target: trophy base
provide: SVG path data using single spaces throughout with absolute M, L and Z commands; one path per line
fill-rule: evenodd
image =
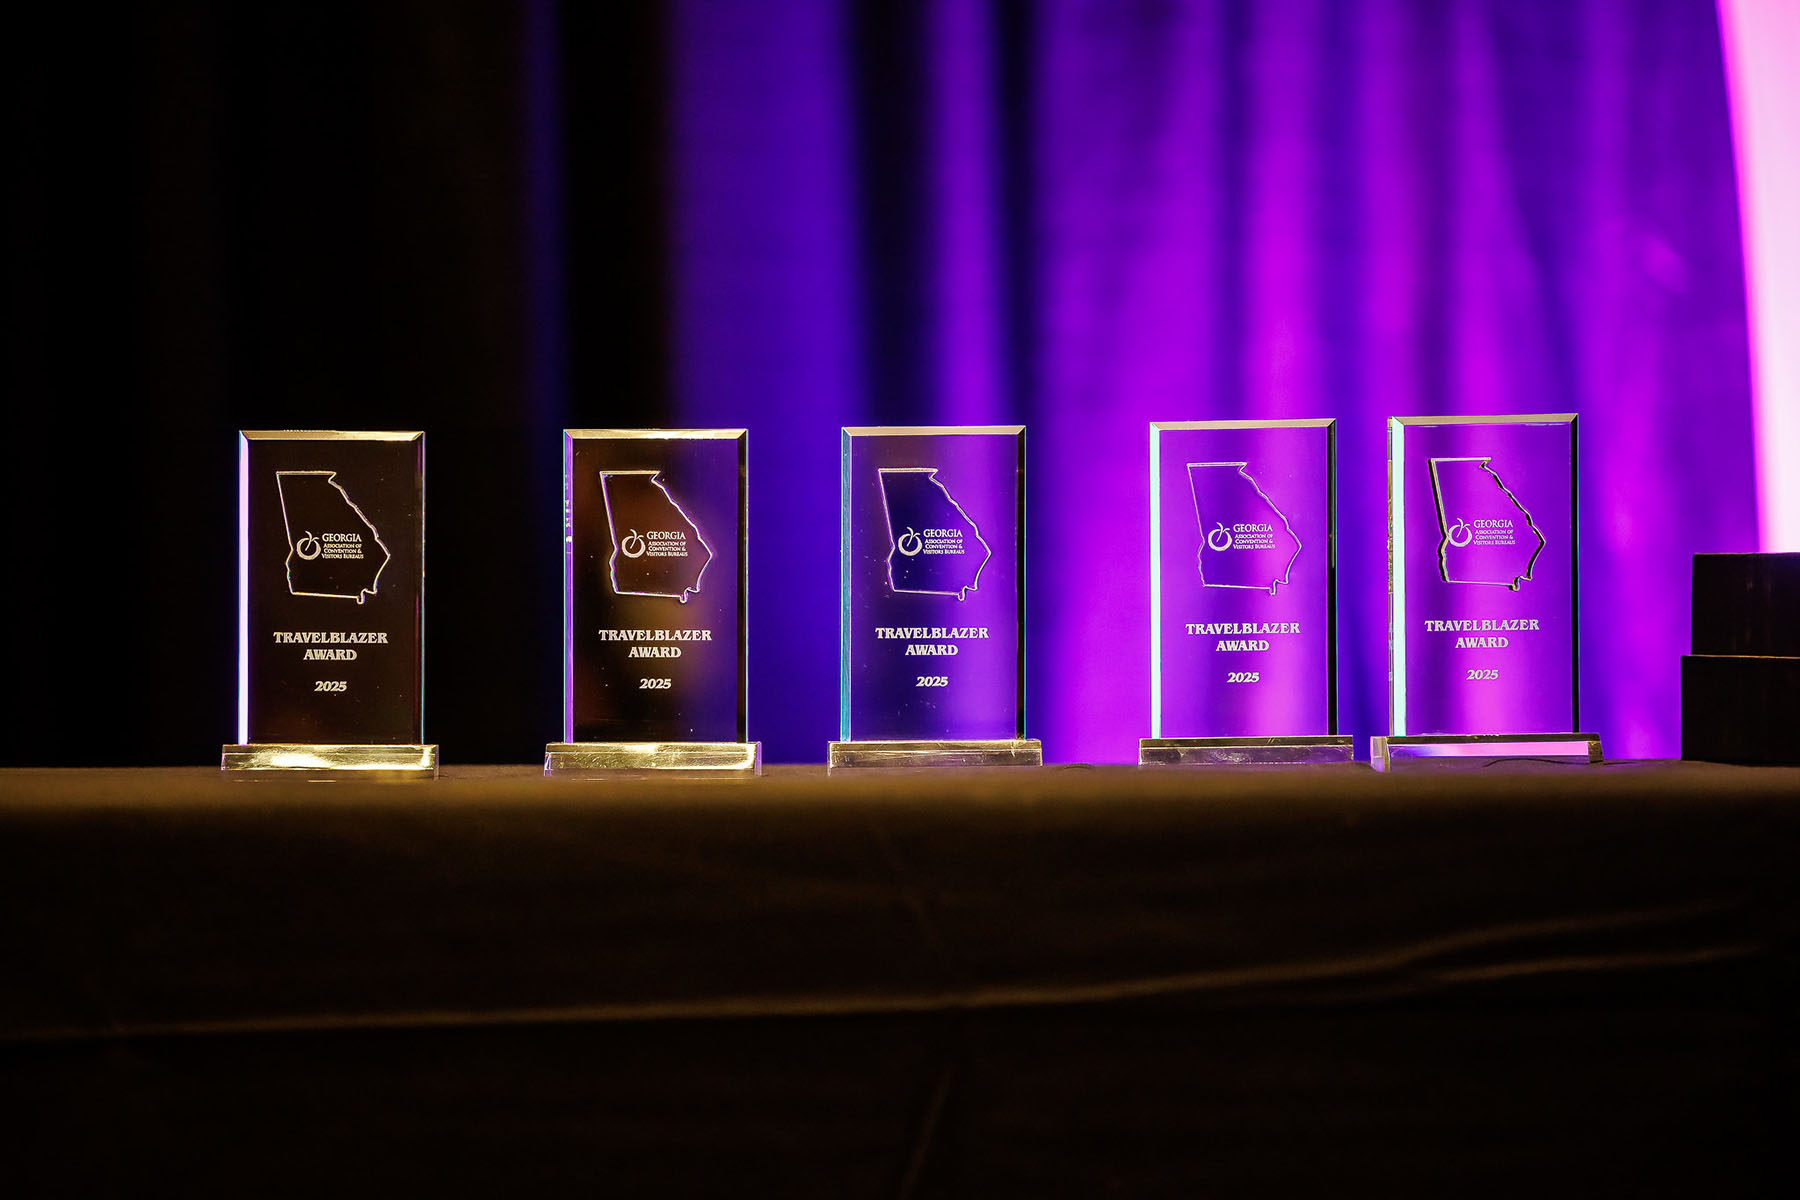
M 437 745 L 409 744 L 341 744 L 255 743 L 222 746 L 221 770 L 249 778 L 261 773 L 309 773 L 324 777 L 353 774 L 359 777 L 410 779 L 431 779 L 438 774 L 439 754 Z
M 762 773 L 761 742 L 583 742 L 546 744 L 543 772 L 550 776 L 623 771 L 677 771 Z
M 1482 767 L 1520 760 L 1583 765 L 1601 763 L 1602 757 L 1599 735 L 1580 733 L 1543 733 L 1503 735 L 1435 735 L 1372 737 L 1370 765 L 1378 771 L 1424 765 L 1448 767 Z
M 1308 737 L 1210 738 L 1142 738 L 1139 742 L 1139 765 L 1183 765 L 1206 766 L 1339 763 L 1354 761 L 1353 739 L 1348 736 L 1313 736 Z
M 996 739 L 992 740 L 920 740 L 916 741 L 876 740 L 832 741 L 828 747 L 828 767 L 832 769 L 863 767 L 949 767 L 1042 766 L 1041 741 L 1034 739 Z

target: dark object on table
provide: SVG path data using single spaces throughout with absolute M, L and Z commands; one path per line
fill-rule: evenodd
M 1682 658 L 1682 758 L 1751 764 L 1800 764 L 1800 553 L 1773 554 L 1700 554 L 1694 556 L 1691 641 L 1693 653 Z

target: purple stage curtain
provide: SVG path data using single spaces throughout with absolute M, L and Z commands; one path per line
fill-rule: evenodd
M 1024 422 L 1028 425 L 1029 731 L 1056 760 L 1130 760 L 1148 727 L 1147 432 L 1150 419 L 1338 418 L 1341 729 L 1363 739 L 1387 729 L 1385 424 L 1388 414 L 1580 412 L 1582 484 L 1582 721 L 1616 757 L 1677 753 L 1679 655 L 1686 650 L 1690 554 L 1756 548 L 1754 469 L 1737 201 L 1716 15 L 1711 0 L 1436 0 L 854 4 L 847 0 L 680 0 L 669 19 L 672 344 L 677 419 L 751 428 L 752 729 L 774 761 L 818 760 L 837 720 L 837 427 L 842 424 Z

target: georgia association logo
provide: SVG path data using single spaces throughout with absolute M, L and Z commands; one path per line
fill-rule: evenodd
M 614 595 L 674 599 L 684 604 L 701 591 L 701 580 L 714 556 L 696 519 L 684 508 L 657 468 L 598 472 L 611 548 L 604 561 L 606 578 Z
M 275 471 L 277 492 L 287 548 L 284 567 L 289 593 L 296 596 L 352 599 L 360 604 L 378 591 L 378 579 L 391 557 L 374 524 L 351 498 L 332 470 Z M 292 536 L 295 528 L 302 530 L 300 538 Z
M 294 556 L 303 561 L 310 562 L 320 559 L 361 561 L 366 555 L 362 535 L 356 532 L 326 533 L 316 536 L 309 530 L 304 533 L 303 537 L 294 541 L 291 547 Z
M 1447 540 L 1450 545 L 1458 548 L 1468 546 L 1473 539 L 1473 531 L 1470 525 L 1462 519 L 1458 519 L 1449 528 L 1446 533 Z
M 1234 540 L 1233 533 L 1221 522 L 1211 531 L 1207 535 L 1207 546 L 1214 551 L 1225 551 L 1232 547 Z
M 923 548 L 923 538 L 909 525 L 904 533 L 898 538 L 896 544 L 900 553 L 910 558 L 919 554 Z

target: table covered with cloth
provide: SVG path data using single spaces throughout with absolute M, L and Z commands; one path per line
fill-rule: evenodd
M 124 1193 L 917 1196 L 1782 1193 L 1800 1177 L 1800 771 L 1661 762 L 1475 769 L 1045 767 L 936 772 L 770 767 L 762 777 L 546 779 L 532 767 L 450 768 L 431 782 L 237 780 L 203 769 L 0 771 L 0 1195 Z

